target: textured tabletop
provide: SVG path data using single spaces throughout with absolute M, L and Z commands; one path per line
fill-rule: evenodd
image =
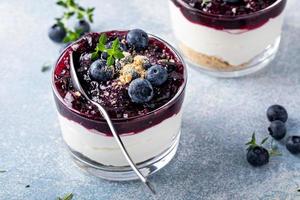
M 189 69 L 189 76 L 182 127 L 182 135 L 177 155 L 169 165 L 150 178 L 158 192 L 157 199 L 170 200 L 186 200 L 207 199 L 211 200 L 254 199 L 272 199 L 289 200 L 300 199 L 300 192 L 296 192 L 300 185 L 300 157 L 291 155 L 282 144 L 277 145 L 284 156 L 272 158 L 269 164 L 260 168 L 253 168 L 247 162 L 245 156 L 245 145 L 254 130 L 260 140 L 267 135 L 268 122 L 265 116 L 265 112 L 268 106 L 275 103 L 283 104 L 289 112 L 288 130 L 289 134 L 300 134 L 300 0 L 289 0 L 283 30 L 282 42 L 278 56 L 267 68 L 253 75 L 235 79 L 215 79 Z M 71 192 L 75 195 L 74 200 L 136 200 L 153 199 L 138 181 L 122 182 L 110 182 L 84 174 L 73 164 L 64 145 L 60 132 L 50 85 L 50 72 L 41 73 L 41 66 L 46 62 L 54 62 L 58 55 L 59 46 L 52 43 L 47 36 L 47 29 L 53 22 L 53 18 L 61 14 L 61 10 L 51 1 L 23 0 L 0 0 L 0 7 L 0 143 L 0 170 L 7 170 L 0 174 L 0 200 L 53 200 L 58 196 Z M 97 31 L 110 29 L 141 28 L 158 35 L 170 42 L 174 42 L 168 17 L 167 0 L 84 0 L 82 4 L 96 7 L 93 29 Z

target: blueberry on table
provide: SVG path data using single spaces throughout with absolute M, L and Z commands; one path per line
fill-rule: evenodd
M 270 122 L 271 121 L 280 120 L 280 121 L 285 122 L 286 122 L 288 118 L 288 114 L 286 110 L 283 106 L 279 105 L 273 105 L 269 107 L 267 111 L 267 116 Z
M 273 120 L 268 128 L 268 130 L 270 134 L 274 139 L 279 140 L 280 140 L 285 137 L 286 133 L 286 128 L 285 123 L 279 120 L 275 120 L 274 122 Z
M 147 33 L 142 30 L 138 29 L 134 29 L 130 31 L 129 31 L 126 38 L 128 44 L 132 47 L 137 51 L 139 51 L 143 50 L 148 47 L 149 39 Z
M 63 27 L 56 24 L 52 26 L 51 26 L 48 31 L 48 35 L 51 40 L 58 43 L 61 43 L 66 35 L 66 32 L 64 28 Z
M 85 20 L 81 20 L 77 22 L 75 26 L 75 30 L 80 30 L 81 32 L 81 34 L 88 33 L 90 31 L 90 27 L 89 23 Z
M 159 86 L 163 84 L 167 80 L 168 76 L 168 74 L 167 69 L 163 67 L 160 65 L 155 65 L 151 67 L 147 70 L 146 77 L 146 79 L 149 80 L 151 84 L 155 86 Z
M 288 137 L 288 138 L 286 142 L 286 148 L 293 154 L 299 154 L 300 152 L 300 136 L 292 136 Z
M 247 160 L 251 165 L 256 167 L 264 165 L 268 163 L 269 161 L 269 152 L 264 148 L 260 146 L 254 146 L 256 147 L 251 147 L 248 149 L 247 156 Z
M 114 75 L 114 71 L 113 67 L 108 67 L 105 60 L 97 59 L 99 60 L 94 61 L 91 65 L 89 69 L 89 74 L 91 79 L 95 81 L 101 82 L 102 81 L 107 81 L 112 79 Z
M 150 101 L 153 97 L 154 93 L 153 88 L 151 84 L 148 80 L 140 78 L 137 78 L 131 82 L 128 89 L 128 93 L 133 103 L 145 103 Z

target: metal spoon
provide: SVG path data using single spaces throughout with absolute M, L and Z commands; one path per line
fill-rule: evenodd
M 74 86 L 85 98 L 98 108 L 104 118 L 108 124 L 111 131 L 124 156 L 131 167 L 136 174 L 139 178 L 150 190 L 153 194 L 157 194 L 156 193 L 153 187 L 147 179 L 139 170 L 129 155 L 120 137 L 116 132 L 113 124 L 108 114 L 104 108 L 98 103 L 89 98 L 89 97 L 85 92 L 81 85 L 77 75 L 74 63 L 74 57 L 73 53 L 74 52 L 70 53 L 70 69 L 71 79 Z

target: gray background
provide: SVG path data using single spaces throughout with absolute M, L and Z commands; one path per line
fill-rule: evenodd
M 188 200 L 203 199 L 300 199 L 300 192 L 295 192 L 300 185 L 300 157 L 289 154 L 282 144 L 278 146 L 284 156 L 272 158 L 269 164 L 261 168 L 250 167 L 245 158 L 245 144 L 254 130 L 260 140 L 266 136 L 268 123 L 265 116 L 265 111 L 270 104 L 279 103 L 285 106 L 289 112 L 288 130 L 289 134 L 300 134 L 300 41 L 300 0 L 289 0 L 283 31 L 283 36 L 279 54 L 269 67 L 253 75 L 236 79 L 216 79 L 198 73 L 190 69 L 182 128 L 182 136 L 177 156 L 169 165 L 151 178 L 158 191 L 157 199 L 171 200 L 184 199 Z M 152 199 L 139 182 L 109 182 L 81 173 L 71 161 L 65 148 L 61 137 L 50 86 L 50 72 L 41 73 L 41 66 L 46 62 L 54 62 L 58 55 L 59 47 L 47 39 L 47 29 L 53 22 L 53 18 L 60 15 L 61 11 L 52 1 L 22 0 L 0 0 L 0 7 L 0 158 L 0 168 L 8 172 L 0 174 L 0 200 L 24 199 L 53 200 L 58 196 L 70 192 L 75 194 L 75 199 L 88 199 L 107 200 Z M 96 6 L 94 29 L 98 31 L 117 28 L 132 28 L 139 27 L 162 37 L 172 43 L 174 43 L 168 16 L 167 0 L 153 0 L 149 1 L 139 0 L 85 0 L 81 4 Z M 31 188 L 24 188 L 29 184 Z

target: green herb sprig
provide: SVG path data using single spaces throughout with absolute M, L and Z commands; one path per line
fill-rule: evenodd
M 74 196 L 72 193 L 68 193 L 70 194 L 66 194 L 66 195 L 62 197 L 59 197 L 55 200 L 72 200 Z
M 244 145 L 248 146 L 247 150 L 252 149 L 250 148 L 254 148 L 258 146 L 262 146 L 264 144 L 265 144 L 268 139 L 268 137 L 264 138 L 261 142 L 260 145 L 257 144 L 256 142 L 255 131 L 252 135 L 252 136 L 251 140 L 247 143 Z M 272 146 L 271 146 L 270 150 L 268 150 L 270 156 L 274 157 L 275 156 L 282 156 L 282 155 L 277 149 Z
M 112 66 L 115 62 L 116 59 L 119 59 L 124 58 L 124 55 L 121 50 L 120 46 L 120 42 L 118 38 L 115 39 L 112 43 L 112 44 L 111 48 L 106 48 L 107 39 L 107 35 L 105 34 L 101 34 L 98 42 L 94 52 L 92 54 L 92 59 L 94 60 L 98 58 L 100 52 L 106 52 L 108 55 L 107 62 L 107 66 Z
M 79 20 L 88 19 L 89 23 L 93 23 L 93 18 L 94 14 L 93 13 L 95 9 L 94 7 L 88 8 L 84 8 L 77 3 L 73 0 L 59 0 L 55 3 L 65 9 L 65 11 L 61 17 L 57 18 L 56 19 L 56 24 L 61 27 L 65 29 L 67 34 L 66 35 L 63 41 L 65 43 L 71 42 L 76 40 L 80 37 L 82 33 L 82 29 L 73 30 L 69 29 L 66 24 L 69 19 L 75 15 L 76 15 L 77 19 Z
M 263 145 L 268 139 L 268 137 L 265 138 L 261 141 L 260 145 L 257 144 L 256 141 L 255 132 L 253 132 L 252 136 L 251 141 L 250 141 L 244 145 L 248 146 L 247 150 L 251 149 L 249 148 L 255 148 L 253 147 L 259 146 Z

